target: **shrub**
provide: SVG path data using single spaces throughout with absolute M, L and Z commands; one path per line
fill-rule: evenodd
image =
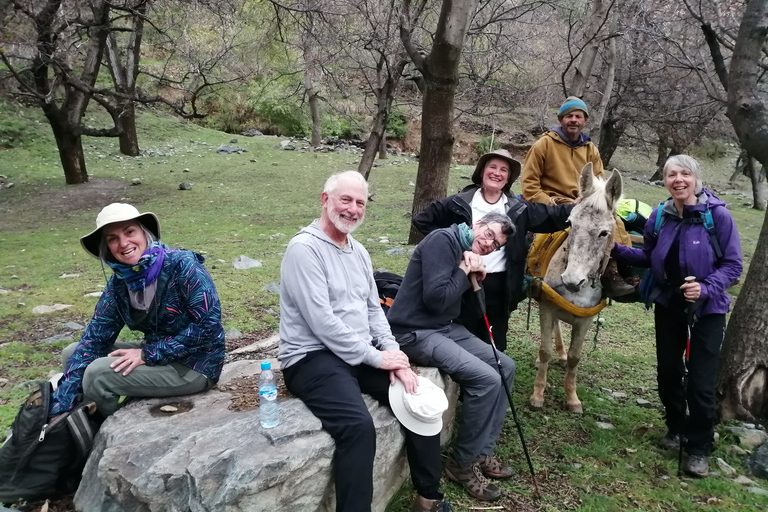
M 700 158 L 706 158 L 712 160 L 714 160 L 725 157 L 728 153 L 730 149 L 728 142 L 724 140 L 708 139 L 701 139 L 696 145 L 691 147 L 691 152 L 692 156 Z
M 334 136 L 346 139 L 358 139 L 362 138 L 362 132 L 361 125 L 362 119 L 358 119 L 353 116 L 339 116 L 331 114 L 323 115 L 322 121 L 323 125 L 323 136 Z
M 493 139 L 493 143 L 491 137 L 484 137 L 478 142 L 477 149 L 478 156 L 482 156 L 482 155 L 495 150 L 500 149 L 500 145 L 497 139 Z
M 402 111 L 394 110 L 390 112 L 387 124 L 386 131 L 386 136 L 391 138 L 400 139 L 406 138 L 407 130 L 407 117 Z
M 263 132 L 279 135 L 294 136 L 307 136 L 309 133 L 310 122 L 307 114 L 297 105 L 285 99 L 275 99 L 267 97 L 263 97 L 256 101 L 253 108 L 257 116 L 267 122 L 268 126 Z

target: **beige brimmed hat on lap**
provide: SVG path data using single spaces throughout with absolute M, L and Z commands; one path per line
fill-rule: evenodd
M 81 244 L 85 251 L 98 259 L 99 257 L 99 246 L 101 239 L 101 229 L 105 226 L 113 223 L 134 220 L 138 221 L 152 233 L 156 239 L 160 238 L 159 220 L 155 214 L 151 212 L 140 213 L 135 207 L 129 204 L 121 203 L 112 203 L 101 210 L 96 219 L 96 228 L 90 233 L 80 238 Z
M 389 389 L 390 406 L 396 417 L 405 428 L 417 434 L 424 436 L 432 436 L 442 432 L 442 415 L 449 405 L 444 391 L 427 378 L 419 376 L 417 391 L 412 394 L 406 393 L 402 382 L 398 379 Z

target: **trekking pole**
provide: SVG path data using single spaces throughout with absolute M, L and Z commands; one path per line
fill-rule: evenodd
M 690 303 L 686 307 L 687 336 L 683 362 L 684 369 L 683 380 L 683 394 L 685 407 L 684 416 L 684 426 L 683 431 L 679 435 L 680 442 L 679 446 L 678 463 L 678 477 L 682 477 L 683 445 L 684 433 L 687 429 L 687 410 L 688 406 L 687 401 L 688 375 L 688 365 L 690 357 L 690 348 L 691 332 L 693 321 L 693 317 L 695 301 L 687 299 L 685 300 Z M 685 278 L 685 283 L 692 283 L 696 281 L 695 276 L 689 276 Z
M 491 327 L 488 320 L 484 301 L 478 295 L 479 303 L 488 332 L 493 353 L 501 379 L 503 385 L 507 396 L 515 425 L 518 432 L 523 450 L 529 469 L 535 489 L 536 496 L 540 498 L 542 497 L 530 456 L 527 447 L 519 420 L 516 411 L 509 386 L 504 375 L 502 366 L 494 340 Z M 471 272 L 470 277 L 473 288 L 475 292 L 481 291 L 481 287 L 478 282 L 475 274 Z

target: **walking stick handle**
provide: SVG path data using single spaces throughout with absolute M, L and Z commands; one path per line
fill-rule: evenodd
M 691 283 L 696 282 L 696 277 L 694 276 L 688 276 L 684 278 L 685 283 Z M 686 299 L 687 302 L 695 302 L 695 301 L 690 299 Z
M 469 274 L 470 279 L 473 289 L 475 292 L 480 291 L 481 287 L 477 279 L 476 273 L 474 272 L 473 272 Z

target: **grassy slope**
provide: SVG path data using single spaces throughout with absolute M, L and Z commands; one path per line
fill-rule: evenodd
M 593 353 L 590 339 L 580 368 L 579 391 L 586 413 L 580 418 L 563 412 L 562 370 L 552 367 L 544 413 L 532 413 L 525 406 L 532 387 L 538 322 L 534 306 L 531 333 L 525 329 L 525 310 L 513 314 L 509 353 L 518 361 L 518 375 L 514 397 L 545 496 L 542 502 L 533 501 L 525 463 L 510 415 L 498 451 L 513 464 L 519 475 L 503 485 L 511 494 L 502 504 L 518 510 L 698 510 L 709 499 L 719 499 L 709 506 L 712 510 L 764 510 L 768 501 L 721 477 L 681 483 L 675 476 L 676 459 L 655 449 L 653 442 L 664 432 L 655 385 L 652 317 L 638 305 L 616 305 L 605 311 L 606 322 Z M 242 155 L 217 155 L 216 146 L 230 141 L 231 136 L 146 113 L 140 116 L 140 141 L 143 151 L 153 149 L 170 155 L 136 158 L 120 157 L 115 139 L 86 139 L 88 168 L 94 177 L 124 180 L 140 177 L 144 184 L 116 192 L 116 197 L 160 216 L 164 242 L 205 252 L 222 300 L 225 328 L 234 327 L 244 331 L 277 327 L 278 298 L 261 288 L 279 280 L 280 256 L 290 235 L 318 215 L 320 186 L 331 172 L 356 167 L 357 157 L 349 154 L 314 154 L 276 150 L 277 138 L 238 138 L 238 144 L 249 151 Z M 60 324 L 69 320 L 87 322 L 97 299 L 82 295 L 100 289 L 105 281 L 99 264 L 83 254 L 77 238 L 91 229 L 97 210 L 113 199 L 95 199 L 81 209 L 70 212 L 55 205 L 73 189 L 65 187 L 52 138 L 38 113 L 31 109 L 13 121 L 24 126 L 25 136 L 0 153 L 0 172 L 16 185 L 0 192 L 0 215 L 12 220 L 10 228 L 0 234 L 0 288 L 14 290 L 0 297 L 0 377 L 11 381 L 0 389 L 0 432 L 8 427 L 26 390 L 14 384 L 26 379 L 45 377 L 57 366 L 58 352 L 67 342 L 50 345 L 34 341 L 66 330 Z M 371 187 L 376 196 L 368 209 L 366 221 L 356 235 L 369 249 L 375 266 L 402 273 L 407 263 L 406 256 L 387 256 L 384 250 L 404 245 L 409 223 L 402 215 L 410 209 L 416 165 L 401 158 L 391 158 L 372 172 Z M 747 255 L 753 249 L 763 217 L 760 213 L 740 206 L 741 201 L 731 200 Z M 655 203 L 664 198 L 664 190 L 627 180 L 627 195 Z M 483 510 L 483 504 L 467 499 L 457 486 L 446 482 L 445 488 L 459 510 Z M 241 254 L 262 260 L 264 268 L 236 272 L 228 262 Z M 70 310 L 41 317 L 31 314 L 32 306 L 55 303 L 73 304 Z M 451 169 L 451 192 L 465 184 L 470 167 Z M 596 414 L 608 414 L 617 429 L 606 432 L 595 427 Z M 407 510 L 408 485 L 390 508 L 393 512 Z M 738 468 L 741 462 L 725 453 L 726 442 L 719 443 L 716 453 Z M 624 391 L 628 399 L 611 399 L 601 388 Z M 634 399 L 642 397 L 654 403 L 654 409 L 640 409 Z M 195 184 L 192 191 L 176 190 L 182 180 Z M 77 279 L 59 279 L 62 273 L 81 273 Z M 378 242 L 385 235 L 390 243 Z

